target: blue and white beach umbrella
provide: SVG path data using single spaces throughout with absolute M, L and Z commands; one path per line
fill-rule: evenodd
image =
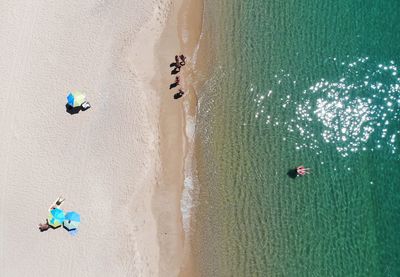
M 73 212 L 67 212 L 63 223 L 64 227 L 69 231 L 76 230 L 80 223 L 80 216 L 78 213 L 71 211 Z
M 67 97 L 67 101 L 69 106 L 74 107 L 78 107 L 82 105 L 85 101 L 85 95 L 82 93 L 78 91 L 74 92 L 70 92 Z
M 48 224 L 54 228 L 61 226 L 61 225 L 65 219 L 65 215 L 63 211 L 61 209 L 55 208 L 50 211 L 48 218 Z

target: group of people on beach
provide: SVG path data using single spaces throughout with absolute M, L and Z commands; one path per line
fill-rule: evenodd
M 175 68 L 171 71 L 172 76 L 180 72 L 182 67 L 185 66 L 186 62 L 186 57 L 182 54 L 178 56 L 177 54 L 175 57 L 175 62 L 171 63 L 170 66 Z M 172 89 L 179 86 L 180 84 L 180 77 L 178 74 L 175 78 L 175 82 L 171 84 L 170 85 L 170 89 Z M 174 99 L 178 99 L 182 97 L 185 93 L 181 88 L 179 88 L 177 93 L 174 94 Z
M 58 197 L 56 201 L 49 207 L 48 211 L 51 212 L 53 209 L 60 208 L 60 207 L 65 200 L 65 198 L 62 198 L 61 196 L 59 197 Z M 41 232 L 47 231 L 50 227 L 48 220 L 47 218 L 45 221 L 45 223 L 39 223 L 38 227 Z

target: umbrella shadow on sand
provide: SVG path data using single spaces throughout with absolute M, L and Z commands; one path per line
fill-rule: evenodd
M 90 107 L 85 107 L 81 106 L 73 107 L 68 104 L 66 104 L 66 112 L 72 115 L 75 114 L 79 113 L 81 111 L 85 111 L 91 107 L 89 106 Z
M 52 229 L 54 230 L 58 229 L 63 225 L 54 226 L 48 223 L 50 222 L 46 219 L 46 223 L 41 223 L 39 224 L 39 228 L 40 232 L 44 232 L 50 230 L 48 229 Z
M 49 225 L 49 229 L 50 228 L 54 230 L 58 229 L 63 225 L 60 225 L 56 227 L 55 227 L 51 225 Z
M 68 104 L 65 105 L 66 109 L 66 112 L 70 114 L 71 115 L 79 113 L 79 112 L 84 110 L 81 106 L 75 107 L 73 107 Z
M 69 228 L 64 225 L 63 224 L 63 229 L 65 229 L 69 234 L 73 236 L 77 234 L 78 230 L 77 228 Z

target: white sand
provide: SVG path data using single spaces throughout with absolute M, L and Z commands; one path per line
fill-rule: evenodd
M 157 225 L 152 212 L 152 197 L 159 169 L 159 97 L 150 84 L 155 70 L 154 46 L 166 19 L 167 0 L 100 0 L 38 1 L 4 0 L 0 2 L 0 47 L 1 51 L 0 72 L 0 212 L 0 276 L 158 276 L 160 263 Z M 82 222 L 77 237 L 72 237 L 62 228 L 40 233 L 36 225 L 47 217 L 47 208 L 60 194 L 66 198 L 63 209 L 80 212 Z M 67 90 L 80 90 L 86 93 L 93 108 L 73 116 L 65 112 Z

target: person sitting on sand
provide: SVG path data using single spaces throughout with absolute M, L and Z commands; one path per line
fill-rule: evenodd
M 182 66 L 184 66 L 186 63 L 186 58 L 182 53 L 179 57 L 181 61 L 181 62 L 178 63 Z
M 49 207 L 49 211 L 50 211 L 56 208 L 59 208 L 65 200 L 65 198 L 62 198 L 60 195 L 55 202 Z
M 46 223 L 39 223 L 38 227 L 41 233 L 42 232 L 47 231 L 49 228 L 50 227 L 48 223 L 48 221 L 46 218 Z
M 178 76 L 176 76 L 175 80 L 175 84 L 177 87 L 180 83 L 180 77 Z
M 175 64 L 175 69 L 178 70 L 180 70 L 181 66 L 179 57 L 177 54 L 175 57 L 175 62 L 174 66 Z
M 181 66 L 179 63 L 175 63 L 174 66 L 176 67 L 172 70 L 171 74 L 176 74 L 180 72 Z
M 184 66 L 186 63 L 186 58 L 182 53 L 179 57 L 181 61 L 180 62 L 179 64 L 182 66 Z

